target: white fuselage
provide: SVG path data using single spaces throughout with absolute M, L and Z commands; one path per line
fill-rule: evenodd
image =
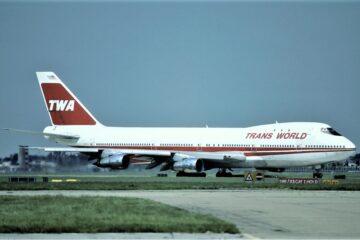
M 53 137 L 46 137 L 51 140 L 74 147 L 90 147 L 109 150 L 115 152 L 119 149 L 169 150 L 190 155 L 196 157 L 199 152 L 241 153 L 246 156 L 246 161 L 239 161 L 230 166 L 235 167 L 269 167 L 280 168 L 315 165 L 345 160 L 355 154 L 355 145 L 345 137 L 333 134 L 327 131 L 331 126 L 320 123 L 293 122 L 295 123 L 279 123 L 243 128 L 143 128 L 107 127 L 102 125 L 88 126 L 51 126 L 44 129 L 44 133 L 77 135 L 81 138 L 77 140 L 66 140 Z

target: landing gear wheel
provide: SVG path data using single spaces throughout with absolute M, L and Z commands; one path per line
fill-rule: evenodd
M 216 173 L 216 177 L 231 177 L 233 176 L 231 172 L 227 172 L 226 169 L 218 169 L 220 170 Z

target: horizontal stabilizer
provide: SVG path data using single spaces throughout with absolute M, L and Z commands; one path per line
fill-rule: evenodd
M 29 134 L 38 135 L 43 135 L 43 133 L 42 132 L 27 130 L 18 129 L 8 128 L 2 128 L 2 130 L 14 132 Z
M 62 134 L 58 134 L 46 133 L 37 131 L 27 130 L 18 129 L 8 128 L 2 128 L 2 130 L 3 130 L 20 133 L 29 134 L 45 136 L 61 138 L 64 139 L 75 140 L 79 139 L 79 136 L 75 135 Z

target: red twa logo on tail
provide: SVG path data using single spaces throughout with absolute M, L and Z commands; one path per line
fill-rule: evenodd
M 96 121 L 90 113 L 85 109 L 71 92 L 61 83 L 50 83 L 46 82 L 41 84 L 41 88 L 43 92 L 45 100 L 53 125 L 95 125 Z
M 75 101 L 73 100 L 50 100 L 48 101 L 49 105 L 49 111 L 74 111 Z

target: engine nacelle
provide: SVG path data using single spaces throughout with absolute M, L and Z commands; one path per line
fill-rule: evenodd
M 201 172 L 204 170 L 204 166 L 203 161 L 195 158 L 187 158 L 180 161 L 178 161 L 173 164 L 173 170 L 177 171 L 192 170 L 196 170 L 197 172 Z
M 130 156 L 123 154 L 116 154 L 100 159 L 100 161 L 96 162 L 95 165 L 99 167 L 107 167 L 115 169 L 124 169 L 128 168 L 130 161 Z

